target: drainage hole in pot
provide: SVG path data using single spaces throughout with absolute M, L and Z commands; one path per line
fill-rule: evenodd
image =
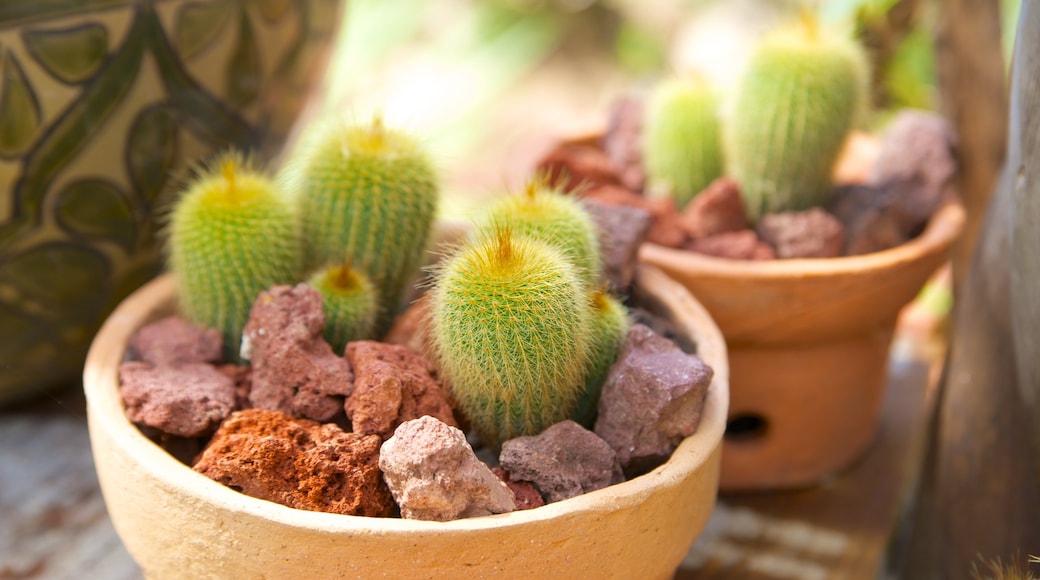
M 763 437 L 768 429 L 768 423 L 765 417 L 758 414 L 750 413 L 743 413 L 735 416 L 728 421 L 725 433 L 725 438 L 730 441 L 739 442 L 755 440 Z

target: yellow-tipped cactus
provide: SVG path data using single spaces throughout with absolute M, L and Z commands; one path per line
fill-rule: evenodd
M 330 266 L 317 272 L 308 280 L 308 284 L 322 295 L 325 318 L 324 337 L 336 353 L 342 354 L 348 342 L 375 338 L 376 326 L 379 309 L 378 298 L 375 288 L 364 273 L 354 268 L 349 261 Z
M 606 378 L 622 347 L 631 324 L 626 307 L 617 299 L 601 289 L 594 292 L 592 303 L 591 352 L 585 380 L 585 389 L 577 404 L 573 419 L 587 428 L 591 429 L 595 420 L 601 391 Z

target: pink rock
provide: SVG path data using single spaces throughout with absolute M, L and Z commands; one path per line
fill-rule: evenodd
M 684 437 L 696 432 L 713 372 L 699 357 L 683 352 L 673 342 L 658 335 L 644 325 L 633 324 L 618 360 L 611 369 L 603 388 L 594 431 L 613 448 L 626 475 L 631 476 L 648 471 L 668 458 Z
M 518 437 L 503 443 L 499 462 L 512 478 L 532 482 L 541 492 L 548 503 L 570 498 L 624 481 L 624 477 L 615 452 L 607 442 L 574 421 L 566 420 L 551 426 L 539 435 Z
M 522 510 L 531 509 L 545 505 L 545 502 L 541 495 L 531 482 L 515 480 L 512 479 L 507 471 L 500 467 L 493 467 L 492 472 L 513 492 L 517 510 Z
M 222 364 L 215 367 L 217 371 L 232 380 L 235 388 L 236 409 L 242 409 L 253 408 L 249 398 L 252 385 L 252 368 L 246 365 Z
M 684 246 L 687 250 L 722 258 L 744 260 L 769 260 L 777 258 L 775 252 L 771 246 L 760 240 L 757 234 L 753 230 L 746 229 L 741 231 L 719 233 L 705 238 L 692 240 Z
M 801 258 L 817 258 L 838 257 L 844 254 L 845 236 L 844 227 L 836 218 L 821 208 L 813 208 L 805 211 L 768 214 L 762 217 L 757 224 L 757 231 L 761 239 L 774 247 L 777 257 L 782 259 Z
M 600 149 L 592 145 L 577 143 L 560 143 L 536 164 L 536 170 L 546 175 L 549 183 L 570 192 L 584 188 L 608 184 L 619 184 L 619 178 L 607 155 Z
M 216 363 L 222 360 L 223 341 L 220 332 L 214 329 L 192 323 L 178 316 L 169 316 L 142 327 L 131 340 L 130 349 L 141 360 L 154 365 L 192 363 Z
M 636 96 L 628 96 L 614 103 L 609 113 L 608 126 L 602 139 L 601 145 L 620 178 L 621 185 L 633 191 L 641 192 L 644 188 L 646 179 L 642 161 L 642 137 L 644 102 Z
M 401 423 L 393 436 L 384 443 L 380 452 L 379 466 L 404 518 L 443 521 L 515 511 L 515 500 L 509 488 L 491 472 L 489 468 L 478 460 L 462 431 L 429 416 Z
M 305 284 L 276 286 L 260 294 L 255 302 L 243 333 L 253 372 L 250 400 L 255 408 L 280 411 L 294 416 L 329 422 L 343 410 L 344 398 L 350 395 L 353 389 L 351 372 L 347 360 L 335 355 L 322 336 L 324 317 L 320 293 Z
M 354 392 L 346 401 L 346 411 L 355 432 L 366 434 L 377 434 L 384 440 L 390 437 L 401 423 L 427 415 L 434 417 L 448 425 L 458 427 L 451 408 L 444 393 L 431 373 L 431 368 L 425 359 L 402 346 L 370 341 L 355 341 L 347 344 L 345 356 L 352 368 L 354 376 Z
M 120 390 L 126 409 L 127 417 L 135 423 L 156 428 L 164 433 L 180 437 L 196 437 L 209 433 L 235 409 L 235 389 L 233 381 L 208 364 L 193 363 L 174 366 L 170 365 L 155 366 L 141 361 L 130 361 L 122 364 L 120 368 Z
M 620 294 L 627 294 L 631 288 L 635 275 L 639 247 L 646 240 L 653 218 L 648 210 L 624 205 L 609 205 L 598 202 L 593 199 L 584 199 L 583 204 L 598 227 L 604 277 L 609 289 Z
M 252 409 L 235 413 L 224 422 L 195 464 L 194 469 L 212 479 L 248 495 L 298 509 L 364 516 L 389 516 L 395 507 L 378 467 L 378 454 L 381 441 L 377 436 L 346 433 L 334 424 L 321 424 L 305 419 L 294 419 L 281 412 Z
M 701 239 L 723 233 L 748 229 L 748 220 L 737 182 L 731 178 L 721 177 L 712 182 L 708 187 L 693 197 L 681 214 L 681 224 L 692 239 Z

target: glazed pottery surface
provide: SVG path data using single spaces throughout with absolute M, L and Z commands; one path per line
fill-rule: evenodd
M 338 17 L 339 0 L 54 0 L 43 2 L 12 0 L 0 3 L 0 349 L 0 404 L 78 375 L 91 337 L 110 310 L 128 293 L 158 273 L 160 257 L 156 220 L 188 167 L 228 146 L 273 153 L 301 110 L 313 82 L 319 78 Z
M 117 372 L 132 334 L 143 324 L 175 311 L 175 284 L 170 275 L 157 279 L 130 297 L 110 317 L 97 336 L 87 359 L 84 375 L 92 448 L 105 501 L 119 535 L 148 578 L 518 578 L 670 578 L 707 520 L 715 502 L 728 400 L 728 368 L 725 341 L 708 314 L 683 288 L 657 270 L 644 265 L 639 272 L 636 297 L 645 308 L 670 317 L 698 346 L 698 352 L 715 370 L 698 431 L 684 440 L 667 463 L 630 481 L 536 509 L 493 516 L 442 522 L 356 517 L 297 510 L 239 494 L 191 470 L 147 439 L 126 419 L 117 386 Z
M 728 491 L 799 487 L 813 484 L 849 465 L 866 450 L 875 435 L 886 381 L 889 346 L 899 311 L 914 298 L 928 278 L 948 259 L 950 248 L 963 226 L 964 209 L 953 202 L 938 210 L 920 236 L 898 247 L 867 255 L 827 259 L 780 260 L 763 262 L 729 260 L 647 244 L 641 249 L 640 260 L 658 267 L 687 288 L 712 315 L 726 339 L 730 355 L 731 381 L 730 428 L 724 443 L 721 489 Z

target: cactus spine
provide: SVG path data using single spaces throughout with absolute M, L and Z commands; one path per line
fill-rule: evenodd
M 575 197 L 563 194 L 560 190 L 552 188 L 540 179 L 533 179 L 527 185 L 523 193 L 504 197 L 490 207 L 482 223 L 478 225 L 478 232 L 494 228 L 496 224 L 508 224 L 514 234 L 533 238 L 557 247 L 567 256 L 578 269 L 581 280 L 591 288 L 598 285 L 602 269 L 599 251 L 598 230 L 592 218 Z
M 307 142 L 290 162 L 284 173 L 286 185 L 296 196 L 301 209 L 304 239 L 308 252 L 304 260 L 309 270 L 347 259 L 369 276 L 380 297 L 380 319 L 376 334 L 382 334 L 392 322 L 419 267 L 427 244 L 437 204 L 438 188 L 432 164 L 415 139 L 402 132 L 385 127 L 377 117 L 371 124 L 347 126 L 341 123 L 331 123 Z
M 820 29 L 811 16 L 806 16 L 800 27 L 774 35 L 763 42 L 753 57 L 738 87 L 734 109 L 727 125 L 727 152 L 730 174 L 739 181 L 749 217 L 755 221 L 765 213 L 806 209 L 824 203 L 832 188 L 831 172 L 844 141 L 866 100 L 867 68 L 861 49 L 851 40 Z
M 307 283 L 322 295 L 325 320 L 324 337 L 336 353 L 342 354 L 348 342 L 357 340 L 372 339 L 375 332 L 379 308 L 376 290 L 366 275 L 353 267 L 349 261 L 330 266 L 313 274 Z
M 242 331 L 253 303 L 259 293 L 273 285 L 293 282 L 299 269 L 300 251 L 298 224 L 293 207 L 269 179 L 259 173 L 241 156 L 229 154 L 202 171 L 177 202 L 171 217 L 168 246 L 170 268 L 177 274 L 182 312 L 195 322 L 219 329 L 223 333 L 225 354 L 229 360 L 238 360 Z
M 588 294 L 573 265 L 560 250 L 532 238 L 516 235 L 504 225 L 471 240 L 440 266 L 431 299 L 431 328 L 434 348 L 459 406 L 488 444 L 495 446 L 514 436 L 535 434 L 570 416 L 583 387 L 591 345 L 588 340 L 591 322 Z
M 719 98 L 705 81 L 694 78 L 678 78 L 663 82 L 655 90 L 647 106 L 644 134 L 644 159 L 652 193 L 662 191 L 674 198 L 680 208 L 685 206 L 692 198 L 723 173 L 723 156 L 721 150 L 721 132 L 718 114 Z
M 592 429 L 595 420 L 601 391 L 610 369 L 617 359 L 626 337 L 630 324 L 627 310 L 616 298 L 601 290 L 597 290 L 594 294 L 592 302 L 591 351 L 585 382 L 585 390 L 580 397 L 573 416 L 574 420 L 587 428 Z

